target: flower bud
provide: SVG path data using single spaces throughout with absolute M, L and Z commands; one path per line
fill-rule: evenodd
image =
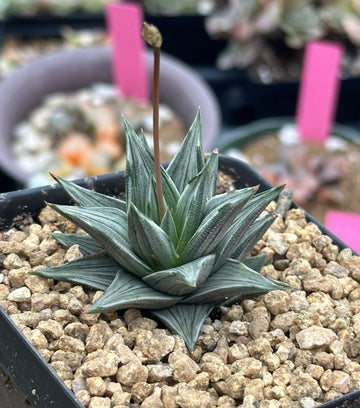
M 152 47 L 156 48 L 160 48 L 162 44 L 162 36 L 160 32 L 156 26 L 148 23 L 143 21 L 141 35 L 144 40 Z

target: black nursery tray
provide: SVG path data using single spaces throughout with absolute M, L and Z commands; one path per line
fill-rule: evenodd
M 81 408 L 82 406 L 75 398 L 71 392 L 42 358 L 35 348 L 31 345 L 5 312 L 0 307 L 0 408 L 23 408 L 28 407 L 51 408 Z M 29 214 L 36 218 L 40 211 L 45 205 L 44 201 L 60 203 L 68 203 L 69 199 L 64 191 L 57 185 L 53 185 L 45 187 L 0 194 L 0 231 L 11 227 L 14 217 L 23 214 Z M 233 178 L 238 189 L 247 186 L 260 185 L 260 191 L 270 188 L 271 184 L 246 164 L 238 160 L 220 155 L 219 169 Z M 117 195 L 124 192 L 125 181 L 123 172 L 79 180 L 79 184 L 106 194 Z M 318 406 L 320 408 L 355 407 L 360 405 L 360 390 Z M 343 243 L 309 215 L 308 219 L 316 223 L 323 232 L 333 238 L 335 244 L 342 249 L 347 246 Z

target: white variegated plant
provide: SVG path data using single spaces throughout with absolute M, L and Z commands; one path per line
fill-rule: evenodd
M 75 202 L 77 206 L 48 204 L 54 209 L 83 229 L 88 234 L 53 234 L 58 241 L 68 247 L 77 244 L 84 257 L 59 266 L 33 271 L 33 273 L 45 277 L 66 281 L 104 291 L 103 295 L 86 311 L 92 313 L 131 308 L 147 309 L 173 332 L 182 336 L 189 350 L 193 350 L 204 320 L 213 310 L 223 304 L 230 304 L 245 297 L 265 293 L 272 290 L 289 288 L 284 284 L 267 279 L 259 273 L 265 257 L 248 258 L 249 251 L 274 221 L 273 213 L 259 217 L 268 204 L 280 194 L 282 187 L 276 187 L 257 194 L 257 187 L 249 187 L 215 195 L 218 166 L 218 156 L 215 150 L 206 161 L 203 151 L 201 135 L 201 120 L 199 111 L 179 150 L 166 169 L 157 163 L 158 157 L 152 155 L 144 136 L 138 136 L 128 122 L 124 119 L 126 139 L 126 201 L 92 191 L 57 177 L 60 184 Z

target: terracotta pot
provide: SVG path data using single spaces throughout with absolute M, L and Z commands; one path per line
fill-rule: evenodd
M 11 151 L 14 125 L 25 119 L 29 112 L 40 104 L 46 95 L 58 92 L 70 92 L 87 87 L 96 82 L 112 83 L 111 66 L 111 49 L 106 47 L 92 47 L 90 48 L 57 52 L 37 59 L 19 69 L 0 84 L 0 167 L 22 187 L 29 178 L 14 162 Z M 210 88 L 201 77 L 185 64 L 167 55 L 163 55 L 161 64 L 160 85 L 160 101 L 174 110 L 184 122 L 185 129 L 189 128 L 199 107 L 201 108 L 203 123 L 203 142 L 205 151 L 211 149 L 219 132 L 221 120 L 220 110 L 216 98 Z M 151 82 L 152 74 L 152 52 L 146 52 L 146 59 L 148 74 Z

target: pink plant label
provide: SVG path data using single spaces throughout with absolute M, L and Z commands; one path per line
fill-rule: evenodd
M 326 213 L 325 220 L 325 227 L 329 229 L 335 235 L 345 243 L 356 252 L 360 253 L 360 240 L 359 236 L 360 224 L 360 214 L 331 210 Z
M 299 133 L 302 140 L 308 140 L 323 144 L 326 140 L 331 130 L 337 105 L 340 82 L 340 66 L 343 50 L 341 46 L 330 42 L 315 41 L 308 43 L 306 48 L 299 94 L 298 98 L 296 120 Z
M 145 44 L 141 37 L 141 28 L 143 20 L 143 12 L 140 4 L 113 2 L 107 4 L 106 13 L 107 25 L 112 44 L 112 64 L 113 78 L 119 93 L 145 102 L 149 100 L 149 87 L 146 67 L 145 54 Z

